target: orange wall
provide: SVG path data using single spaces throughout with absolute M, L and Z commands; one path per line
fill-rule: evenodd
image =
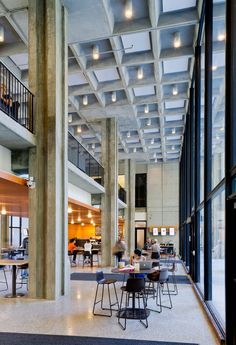
M 74 238 L 87 239 L 91 237 L 95 237 L 95 226 L 88 224 L 90 225 L 86 225 L 82 226 L 79 224 L 68 224 L 68 239 Z

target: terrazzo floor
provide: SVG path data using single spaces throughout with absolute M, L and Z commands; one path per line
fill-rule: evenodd
M 86 281 L 70 281 L 70 292 L 67 297 L 62 297 L 56 301 L 34 300 L 27 297 L 16 299 L 5 299 L 2 291 L 0 295 L 0 307 L 2 311 L 0 314 L 0 332 L 17 332 L 70 335 L 105 337 L 167 341 L 192 342 L 201 345 L 217 345 L 219 344 L 211 327 L 193 291 L 191 285 L 183 284 L 179 284 L 179 294 L 176 296 L 172 296 L 173 306 L 172 310 L 166 309 L 160 314 L 152 312 L 148 318 L 149 326 L 146 330 L 138 320 L 127 320 L 127 328 L 124 332 L 118 324 L 115 314 L 111 318 L 96 316 L 92 315 L 93 299 L 95 294 L 96 282 Z M 90 267 L 83 269 L 76 267 L 71 269 L 72 272 L 85 271 L 91 271 Z M 151 308 L 155 308 L 155 302 L 150 298 L 147 305 Z M 183 268 L 179 265 L 179 269 L 178 274 L 184 274 Z M 121 283 L 117 283 L 117 289 L 120 297 L 120 289 Z M 103 270 L 110 272 L 110 267 Z M 93 267 L 93 272 L 97 269 Z

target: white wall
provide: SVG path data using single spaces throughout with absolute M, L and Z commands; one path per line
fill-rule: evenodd
M 0 145 L 0 169 L 4 170 L 8 172 L 11 172 L 11 151 L 8 149 Z
M 68 197 L 86 204 L 91 205 L 91 194 L 77 187 L 70 183 L 68 183 Z

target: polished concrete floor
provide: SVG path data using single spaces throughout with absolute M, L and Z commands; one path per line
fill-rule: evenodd
M 93 302 L 96 286 L 96 282 L 84 281 L 70 281 L 70 294 L 55 301 L 35 300 L 26 297 L 15 299 L 7 299 L 3 297 L 5 292 L 1 292 L 0 305 L 2 312 L 0 315 L 0 331 L 9 332 L 19 332 L 52 334 L 75 335 L 106 337 L 168 341 L 191 342 L 201 345 L 214 345 L 219 344 L 205 315 L 199 303 L 196 298 L 191 285 L 183 284 L 179 284 L 179 294 L 176 296 L 172 296 L 173 304 L 173 310 L 165 309 L 159 314 L 152 311 L 148 320 L 150 326 L 146 329 L 138 320 L 128 320 L 127 324 L 127 328 L 124 332 L 118 324 L 115 314 L 110 318 L 105 317 L 93 316 L 92 311 Z M 70 270 L 74 272 L 81 271 L 91 271 L 89 267 L 84 269 L 75 267 Z M 154 301 L 149 298 L 148 305 L 150 308 L 155 307 Z M 184 274 L 183 268 L 179 265 L 179 270 L 178 274 Z M 121 283 L 117 283 L 117 289 L 120 297 L 120 288 Z M 103 271 L 110 271 L 109 267 Z M 10 283 L 10 271 L 8 274 Z M 93 267 L 93 272 L 97 269 Z M 24 286 L 22 290 L 26 291 Z

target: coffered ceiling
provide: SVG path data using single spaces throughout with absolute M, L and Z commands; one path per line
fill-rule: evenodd
M 69 111 L 68 117 L 69 129 L 96 158 L 100 159 L 101 147 L 101 120 L 105 118 L 116 118 L 118 122 L 119 152 L 119 159 L 134 158 L 137 162 L 158 163 L 178 160 L 180 156 L 189 97 L 189 89 L 193 68 L 193 57 L 202 0 L 135 0 L 131 1 L 121 0 L 63 0 L 68 12 L 68 79 Z M 0 56 L 5 56 L 21 78 L 26 81 L 28 65 L 27 50 L 27 1 L 14 1 L 0 0 L 0 20 L 6 20 L 14 39 L 10 35 L 8 44 L 12 50 L 0 46 Z

